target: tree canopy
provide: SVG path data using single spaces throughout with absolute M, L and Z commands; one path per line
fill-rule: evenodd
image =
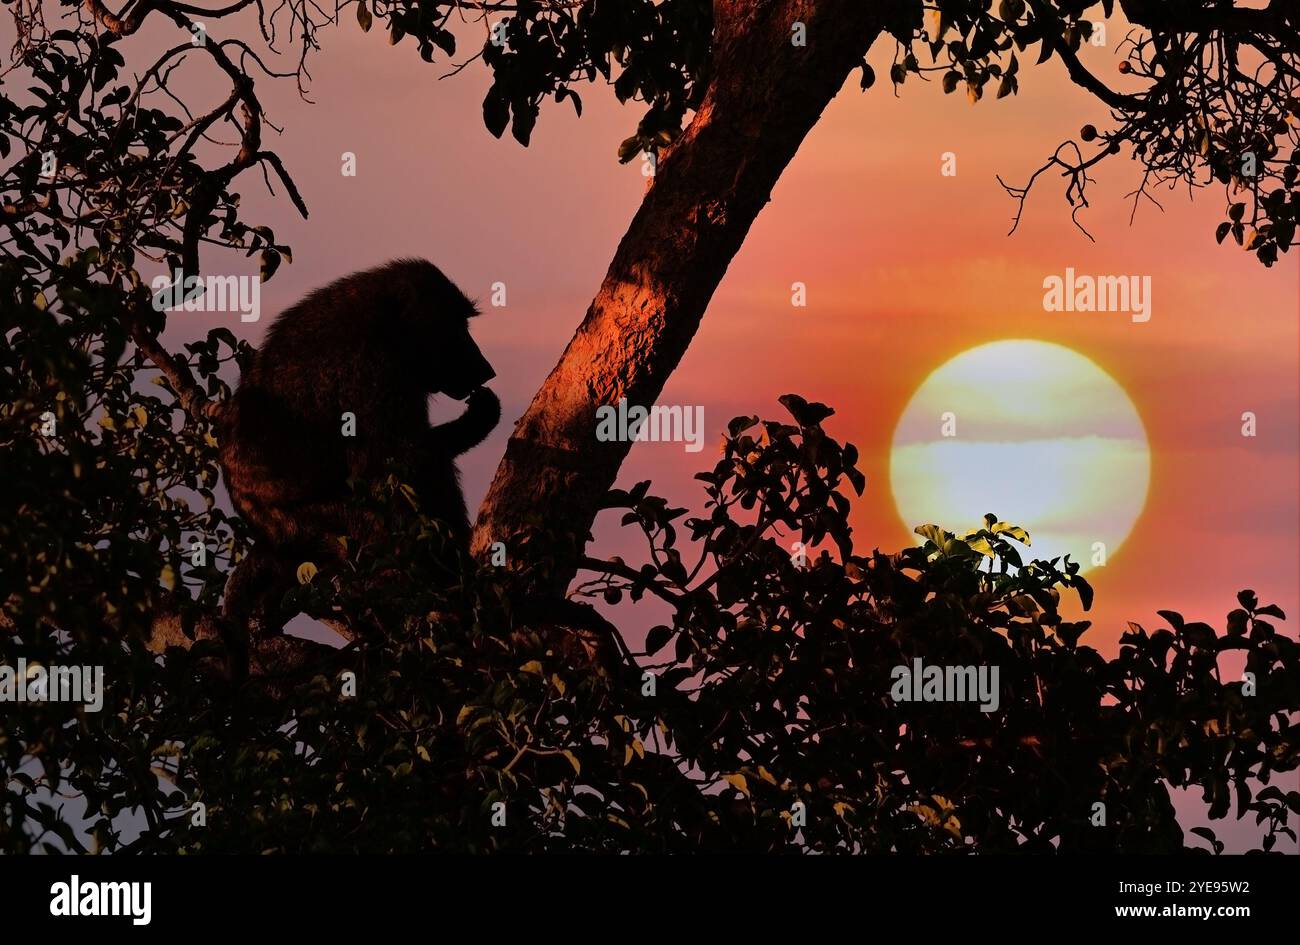
M 830 852 L 1177 851 L 1194 844 L 1174 819 L 1168 786 L 1198 788 L 1215 818 L 1254 816 L 1265 851 L 1293 833 L 1300 795 L 1270 782 L 1300 765 L 1300 732 L 1290 718 L 1300 701 L 1300 644 L 1277 631 L 1282 612 L 1243 590 L 1222 631 L 1164 610 L 1159 630 L 1131 624 L 1112 660 L 1082 642 L 1090 623 L 1062 616 L 1063 591 L 1090 605 L 1092 592 L 1073 561 L 1028 562 L 1020 555 L 1031 536 L 990 514 L 984 527 L 963 537 L 926 525 L 924 543 L 895 555 L 855 550 L 846 518 L 849 496 L 863 485 L 852 446 L 838 444 L 821 427 L 831 410 L 787 396 L 788 420 L 735 419 L 716 467 L 700 474 L 708 513 L 693 517 L 652 494 L 645 482 L 605 500 L 645 542 L 643 562 L 589 558 L 575 598 L 655 597 L 671 605 L 671 621 L 649 631 L 645 653 L 628 653 L 617 632 L 584 603 L 547 615 L 530 609 L 526 575 L 469 562 L 461 584 L 441 591 L 438 528 L 426 520 L 393 531 L 393 548 L 369 549 L 340 569 L 305 572 L 294 602 L 309 612 L 347 613 L 355 635 L 346 649 L 290 654 L 239 684 L 224 680 L 216 641 L 169 649 L 160 661 L 130 643 L 84 632 L 61 641 L 39 627 L 5 641 L 30 659 L 101 661 L 110 680 L 103 714 L 53 702 L 0 718 L 8 781 L 2 796 L 5 850 L 95 849 L 107 852 L 549 851 L 796 850 Z M 997 665 L 1001 675 L 998 709 L 892 699 L 891 669 L 917 660 Z M 1238 651 L 1255 685 L 1224 677 L 1218 660 Z M 792 534 L 827 550 L 802 562 L 786 547 Z M 376 486 L 376 509 L 390 508 L 396 478 Z M 127 809 L 145 821 L 123 828 Z M 381 588 L 365 577 L 388 572 Z
M 1110 126 L 1084 129 L 1050 157 L 1076 210 L 1086 205 L 1089 168 L 1127 152 L 1141 165 L 1145 188 L 1222 186 L 1228 198 L 1216 234 L 1273 263 L 1294 239 L 1297 205 L 1297 9 L 1278 0 L 1250 8 L 1208 0 L 1166 2 L 682 0 L 346 3 L 330 11 L 300 0 L 238 0 L 214 9 L 172 0 L 129 0 L 115 13 L 100 0 L 7 0 L 17 32 L 0 91 L 0 302 L 6 344 L 0 348 L 0 658 L 106 667 L 106 710 L 51 703 L 0 714 L 0 848 L 122 851 L 499 849 L 1166 850 L 1183 847 L 1167 785 L 1200 787 L 1214 817 L 1256 815 L 1266 849 L 1292 831 L 1300 797 L 1268 782 L 1300 764 L 1300 659 L 1277 610 L 1243 590 L 1221 633 L 1169 611 L 1159 631 L 1132 626 L 1114 660 L 1079 642 L 1088 626 L 1060 615 L 1061 589 L 1091 595 L 1073 562 L 1020 563 L 1016 529 L 998 521 L 961 537 L 927 525 L 925 545 L 892 555 L 856 549 L 847 523 L 849 492 L 862 487 L 854 450 L 823 430 L 829 409 L 787 397 L 788 422 L 733 421 L 719 465 L 701 475 L 709 511 L 690 520 L 648 490 L 611 488 L 628 444 L 594 442 L 588 403 L 574 408 L 572 391 L 653 400 L 686 348 L 716 285 L 802 138 L 852 71 L 877 85 L 868 54 L 878 42 L 893 53 L 888 79 L 903 95 L 927 78 L 974 101 L 1016 93 L 1024 60 L 1056 61 L 1112 111 Z M 258 255 L 264 280 L 293 255 L 269 228 L 243 218 L 240 190 L 266 184 L 308 213 L 291 171 L 267 145 L 260 82 L 296 82 L 307 94 L 309 62 L 337 26 L 378 31 L 452 72 L 481 57 L 493 80 L 482 109 L 486 130 L 527 144 L 547 98 L 580 111 L 587 85 L 607 85 L 643 111 L 617 155 L 656 154 L 656 178 L 572 344 L 522 421 L 480 518 L 477 544 L 509 538 L 513 570 L 473 559 L 452 589 L 433 578 L 439 529 L 422 521 L 390 548 L 359 549 L 342 569 L 303 569 L 296 603 L 348 632 L 342 651 L 285 636 L 254 640 L 250 676 L 231 678 L 211 616 L 250 535 L 219 499 L 214 422 L 250 349 L 222 326 L 172 352 L 158 340 L 167 319 L 151 302 L 148 271 L 218 272 L 231 254 Z M 889 670 L 917 658 L 1001 665 L 1004 692 L 996 714 L 890 701 Z M 674 614 L 637 655 L 594 609 L 541 588 L 609 599 L 656 597 Z M 584 540 L 601 507 L 621 508 L 649 543 L 642 564 L 604 558 Z M 1079 52 L 1105 18 L 1119 11 L 1132 26 L 1114 82 L 1091 72 Z M 181 70 L 205 70 L 224 84 L 213 102 L 180 98 Z M 827 550 L 799 568 L 775 535 L 781 528 Z M 1240 650 L 1257 691 L 1223 677 L 1216 657 Z M 383 509 L 402 491 L 399 469 L 372 496 Z

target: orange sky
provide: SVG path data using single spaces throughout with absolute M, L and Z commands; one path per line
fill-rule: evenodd
M 1218 624 L 1246 585 L 1294 616 L 1297 606 L 1298 291 L 1296 252 L 1268 271 L 1244 251 L 1213 242 L 1225 199 L 1220 189 L 1162 194 L 1163 213 L 1147 203 L 1128 226 L 1137 166 L 1122 155 L 1099 167 L 1082 220 L 1098 241 L 1094 245 L 1071 226 L 1058 179 L 1043 178 L 1017 235 L 1006 235 L 1015 207 L 993 176 L 1020 184 L 1058 144 L 1089 121 L 1105 128 L 1106 111 L 1067 83 L 1057 65 L 1023 64 L 1020 96 L 973 105 L 913 78 L 896 98 L 885 80 L 864 95 L 853 80 L 832 104 L 781 181 L 716 295 L 695 342 L 659 402 L 704 405 L 709 448 L 689 455 L 678 444 L 640 443 L 624 467 L 624 482 L 653 477 L 658 492 L 697 509 L 701 494 L 689 475 L 712 464 L 712 446 L 729 417 L 745 412 L 779 416 L 778 395 L 792 391 L 837 407 L 829 430 L 859 446 L 869 484 L 853 515 L 859 545 L 893 550 L 912 539 L 888 492 L 888 443 L 904 405 L 920 382 L 940 363 L 971 346 L 1002 338 L 1034 338 L 1066 345 L 1092 358 L 1124 386 L 1139 409 L 1153 448 L 1149 503 L 1123 548 L 1091 576 L 1098 593 L 1092 644 L 1112 648 L 1126 618 L 1156 624 L 1155 609 L 1172 608 Z M 494 139 L 482 127 L 480 104 L 488 79 L 480 68 L 441 83 L 410 45 L 394 49 L 348 22 L 323 36 L 325 50 L 313 62 L 312 107 L 295 99 L 291 85 L 258 81 L 284 138 L 266 142 L 285 158 L 312 211 L 308 222 L 248 180 L 245 219 L 270 222 L 296 257 L 264 288 L 262 323 L 230 326 L 255 343 L 272 316 L 311 287 L 401 254 L 429 257 L 470 294 L 486 302 L 493 282 L 507 283 L 509 307 L 487 307 L 474 332 L 496 367 L 507 422 L 461 464 L 471 508 L 484 493 L 509 431 L 581 319 L 644 188 L 637 165 L 620 166 L 614 152 L 641 115 L 603 90 L 585 89 L 581 121 L 568 104 L 546 107 L 529 149 Z M 1080 273 L 1151 275 L 1154 313 L 1137 325 L 1123 314 L 1044 313 L 1042 279 L 1071 265 Z M 1112 75 L 1113 49 L 1084 49 L 1102 75 Z M 1249 409 L 1259 416 L 1258 438 L 1240 437 L 1240 414 Z M 340 154 L 357 153 L 358 177 L 340 177 Z M 789 305 L 794 280 L 808 284 L 808 307 Z M 956 153 L 958 176 L 940 176 L 941 154 Z M 168 337 L 192 335 L 178 314 Z

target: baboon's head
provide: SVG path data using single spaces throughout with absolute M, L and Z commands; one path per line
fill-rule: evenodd
M 438 354 L 441 366 L 434 376 L 434 388 L 430 393 L 442 393 L 459 400 L 465 400 L 474 389 L 482 386 L 495 377 L 495 372 L 471 336 L 468 317 L 457 320 L 449 329 L 449 334 L 444 336 Z M 470 304 L 471 313 L 477 314 Z
M 425 260 L 400 263 L 409 273 L 402 307 L 401 337 L 394 340 L 399 346 L 399 359 L 413 365 L 427 393 L 442 394 L 461 400 L 496 376 L 495 372 L 470 335 L 470 320 L 479 314 L 473 302 L 435 266 Z

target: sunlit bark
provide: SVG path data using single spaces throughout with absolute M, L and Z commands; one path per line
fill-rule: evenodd
M 806 136 L 880 31 L 881 4 L 857 0 L 720 0 L 715 5 L 713 74 L 709 89 L 687 129 L 660 158 L 654 182 L 619 245 L 606 276 L 575 336 L 518 423 L 479 514 L 473 546 L 480 553 L 532 523 L 575 537 L 580 548 L 631 444 L 597 441 L 596 408 L 626 398 L 633 404 L 652 405 L 686 351 L 714 292 L 780 176 Z M 564 584 L 573 567 L 564 562 L 555 583 Z

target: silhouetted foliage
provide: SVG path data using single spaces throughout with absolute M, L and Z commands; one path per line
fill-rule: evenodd
M 256 640 L 253 679 L 235 685 L 221 674 L 223 646 L 211 627 L 231 565 L 248 550 L 247 528 L 219 505 L 215 419 L 229 395 L 230 368 L 251 353 L 223 326 L 171 353 L 158 340 L 167 318 L 151 304 L 150 271 L 211 272 L 213 257 L 257 256 L 264 280 L 292 255 L 270 229 L 242 219 L 238 181 L 252 169 L 308 212 L 281 159 L 264 145 L 268 122 L 253 79 L 267 79 L 269 50 L 289 53 L 297 83 L 334 18 L 299 0 L 268 11 L 251 0 L 208 11 L 170 0 L 130 3 L 114 14 L 99 0 L 11 0 L 15 39 L 0 102 L 0 586 L 0 658 L 105 666 L 105 711 L 49 702 L 0 713 L 0 848 L 129 849 L 722 849 L 1177 848 L 1182 844 L 1164 784 L 1201 786 L 1215 816 L 1256 814 L 1270 846 L 1300 802 L 1267 782 L 1297 766 L 1297 644 L 1271 626 L 1281 613 L 1244 594 L 1223 635 L 1171 615 L 1172 630 L 1132 630 L 1111 662 L 1078 642 L 1085 626 L 1059 616 L 1059 588 L 1089 592 L 1069 562 L 990 570 L 1016 553 L 1005 529 L 958 538 L 932 528 L 931 544 L 896 555 L 856 555 L 846 523 L 847 487 L 862 488 L 853 453 L 821 431 L 826 408 L 788 400 L 795 424 L 733 423 L 724 462 L 702 477 L 712 506 L 696 521 L 640 488 L 610 496 L 652 543 L 644 565 L 588 558 L 583 589 L 612 601 L 652 594 L 672 606 L 672 622 L 650 632 L 648 660 L 663 660 L 653 700 L 611 626 L 590 608 L 518 595 L 530 575 L 473 567 L 460 585 L 426 581 L 439 531 L 427 521 L 338 568 L 307 569 L 292 601 L 356 637 L 342 653 L 280 638 Z M 1226 235 L 1270 262 L 1293 241 L 1297 206 L 1297 13 L 1289 1 L 1249 10 L 1207 0 L 1120 0 L 1135 31 L 1122 92 L 1085 70 L 1076 55 L 1102 2 L 881 2 L 881 29 L 897 43 L 893 82 L 939 70 L 944 89 L 1017 91 L 1019 52 L 1062 60 L 1074 81 L 1113 109 L 1113 128 L 1082 134 L 1052 158 L 1079 206 L 1090 166 L 1130 144 L 1152 182 L 1227 186 Z M 710 80 L 713 20 L 736 3 L 537 1 L 503 16 L 505 45 L 474 41 L 494 77 L 483 107 L 488 130 L 527 142 L 547 96 L 582 107 L 575 85 L 603 80 L 647 110 L 619 155 L 670 149 Z M 889 668 L 923 652 L 927 661 L 999 661 L 1007 690 L 995 715 L 889 701 Z M 361 29 L 380 21 L 432 62 L 456 52 L 451 17 L 483 4 L 401 2 L 354 6 Z M 1222 680 L 1213 658 L 1223 649 L 1243 649 L 1258 695 Z M 175 95 L 196 68 L 221 78 L 222 92 L 200 106 Z M 511 553 L 540 568 L 556 548 L 538 533 L 515 538 Z M 828 551 L 796 569 L 775 528 Z M 357 698 L 339 699 L 342 671 L 357 673 Z M 1091 803 L 1108 807 L 1108 828 L 1088 824 Z M 508 828 L 489 826 L 495 801 L 507 803 Z M 207 804 L 207 827 L 191 827 L 189 804 Z M 791 828 L 794 800 L 806 804 L 807 826 Z M 139 33 L 146 21 L 162 40 L 155 48 Z M 400 472 L 379 489 L 400 494 Z
M 136 642 L 87 633 L 58 644 L 47 632 L 6 637 L 4 656 L 108 664 L 109 702 L 98 716 L 55 704 L 0 716 L 8 779 L 4 794 L 5 850 L 82 843 L 71 823 L 86 817 L 99 849 L 132 851 L 673 850 L 967 851 L 1180 850 L 1185 842 L 1169 801 L 1169 785 L 1201 787 L 1215 817 L 1257 815 L 1265 849 L 1293 833 L 1300 793 L 1270 786 L 1276 775 L 1300 767 L 1300 645 L 1274 628 L 1282 613 L 1243 591 L 1223 633 L 1165 612 L 1172 629 L 1131 628 L 1110 661 L 1079 641 L 1090 625 L 1061 616 L 1063 588 L 1088 601 L 1092 591 L 1069 559 L 1021 564 L 1015 545 L 1029 536 L 996 518 L 964 537 L 925 525 L 926 542 L 896 555 L 856 553 L 847 523 L 848 492 L 861 489 L 855 449 L 835 442 L 820 426 L 831 410 L 787 396 L 792 422 L 733 421 L 718 466 L 703 475 L 709 513 L 696 518 L 650 494 L 645 482 L 608 500 L 647 540 L 645 564 L 589 559 L 583 593 L 607 598 L 654 596 L 672 605 L 671 622 L 649 631 L 646 654 L 623 653 L 616 630 L 587 606 L 530 601 L 512 590 L 529 576 L 467 562 L 464 581 L 448 589 L 440 526 L 395 518 L 392 546 L 359 551 L 344 568 L 310 569 L 288 603 L 307 612 L 347 618 L 354 640 L 285 672 L 230 686 L 213 670 L 211 642 L 170 650 L 157 662 Z M 1000 706 L 892 701 L 890 670 L 920 657 L 928 663 L 996 665 L 1001 673 Z M 1240 649 L 1258 691 L 1221 676 L 1218 657 Z M 375 512 L 394 508 L 403 486 L 397 474 L 377 486 Z M 801 566 L 788 547 L 794 537 L 824 548 Z M 147 823 L 121 833 L 125 810 L 143 811 Z M 1106 826 L 1089 822 L 1098 801 L 1106 805 Z M 194 803 L 206 805 L 206 825 L 191 824 Z M 496 803 L 504 804 L 505 826 L 492 824 Z

